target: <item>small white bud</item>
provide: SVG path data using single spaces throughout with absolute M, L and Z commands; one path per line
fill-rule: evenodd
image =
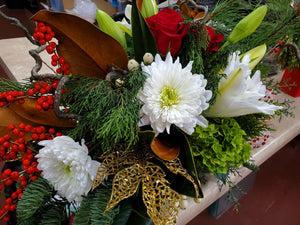
M 138 69 L 139 65 L 139 63 L 134 59 L 132 59 L 128 61 L 128 65 L 127 66 L 129 71 L 132 71 Z
M 188 205 L 188 201 L 186 200 L 182 200 L 180 206 L 181 209 L 186 209 Z
M 143 57 L 143 60 L 145 64 L 151 64 L 153 62 L 154 58 L 152 54 L 150 53 L 145 53 Z

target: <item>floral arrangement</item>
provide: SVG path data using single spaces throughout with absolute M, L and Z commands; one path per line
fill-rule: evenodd
M 12 189 L 0 214 L 3 221 L 9 221 L 16 210 L 17 224 L 175 224 L 184 196 L 203 198 L 200 181 L 200 177 L 207 173 L 229 178 L 229 174 L 242 166 L 254 168 L 250 155 L 258 138 L 267 139 L 265 132 L 270 130 L 267 121 L 288 111 L 285 103 L 273 102 L 273 87 L 267 86 L 261 78 L 266 76 L 268 69 L 262 59 L 278 46 L 278 42 L 288 35 L 293 39 L 300 32 L 299 9 L 284 0 L 269 0 L 263 5 L 240 0 L 223 0 L 211 9 L 191 1 L 180 1 L 162 9 L 152 0 L 135 0 L 125 9 L 125 18 L 117 23 L 103 11 L 97 10 L 97 26 L 74 15 L 49 11 L 40 11 L 31 18 L 38 23 L 35 32 L 32 36 L 16 20 L 9 18 L 26 32 L 28 39 L 38 47 L 30 51 L 36 62 L 29 79 L 22 83 L 1 79 L 0 84 L 0 116 L 6 120 L 1 122 L 0 147 L 0 158 L 7 163 L 1 177 L 3 184 Z M 44 63 L 39 54 L 45 50 L 49 53 L 52 73 L 40 75 L 39 70 Z

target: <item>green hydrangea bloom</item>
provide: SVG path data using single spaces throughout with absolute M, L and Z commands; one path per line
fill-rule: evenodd
M 205 128 L 198 126 L 195 128 L 195 132 L 189 137 L 193 153 L 197 166 L 204 170 L 207 170 L 211 173 L 226 173 L 228 169 L 234 167 L 238 167 L 242 165 L 248 160 L 250 156 L 250 152 L 252 148 L 249 143 L 246 142 L 245 137 L 246 134 L 244 130 L 242 130 L 237 122 L 232 118 L 214 118 L 207 128 Z

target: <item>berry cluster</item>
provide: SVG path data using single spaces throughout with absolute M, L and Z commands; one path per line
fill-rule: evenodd
M 6 199 L 4 208 L 0 210 L 0 218 L 7 222 L 10 218 L 8 212 L 15 211 L 17 207 L 16 203 L 21 197 L 23 193 L 23 189 L 31 182 L 37 179 L 41 172 L 37 167 L 38 164 L 34 156 L 35 150 L 30 147 L 28 142 L 24 138 L 25 134 L 30 135 L 32 140 L 34 141 L 47 139 L 52 140 L 55 136 L 59 136 L 63 135 L 59 132 L 56 132 L 54 128 L 47 129 L 43 126 L 35 127 L 21 123 L 17 126 L 13 124 L 8 125 L 8 130 L 14 135 L 18 137 L 14 139 L 8 134 L 7 134 L 0 138 L 0 160 L 8 161 L 21 159 L 22 165 L 22 171 L 13 171 L 10 169 L 5 169 L 0 176 L 1 181 L 0 186 L 1 191 L 4 185 L 9 186 L 19 182 L 21 187 L 12 193 L 10 197 Z
M 35 33 L 33 34 L 33 38 L 38 41 L 41 45 L 45 45 L 46 43 L 51 41 L 55 36 L 55 34 L 52 30 L 51 27 L 47 26 L 43 23 L 39 22 L 41 23 L 37 23 L 37 27 L 35 29 Z
M 43 45 L 47 44 L 46 49 L 47 53 L 53 56 L 50 58 L 52 59 L 51 63 L 54 67 L 58 66 L 57 70 L 55 71 L 59 74 L 70 75 L 71 77 L 71 73 L 69 69 L 69 65 L 65 60 L 63 57 L 59 57 L 56 50 L 57 44 L 54 42 L 52 40 L 55 35 L 55 34 L 50 27 L 41 22 L 40 21 L 35 29 L 35 33 L 33 34 L 33 38 L 38 41 L 42 45 Z
M 55 90 L 59 81 L 57 80 L 49 79 L 44 80 L 46 81 L 36 81 L 32 83 L 32 88 L 31 88 L 27 90 L 27 94 L 30 96 L 36 96 L 38 97 L 37 102 L 36 109 L 40 111 L 40 110 L 44 109 L 45 110 L 51 109 L 53 108 L 54 100 L 53 93 Z
M 10 91 L 8 92 L 4 92 L 0 93 L 0 108 L 5 106 L 10 102 L 17 101 L 21 104 L 23 104 L 25 102 L 24 97 L 25 95 L 23 91 Z
M 278 53 L 280 50 L 280 46 L 283 45 L 283 41 L 281 40 L 280 40 L 276 43 L 278 43 L 274 49 L 269 52 L 269 54 L 272 54 L 273 52 Z

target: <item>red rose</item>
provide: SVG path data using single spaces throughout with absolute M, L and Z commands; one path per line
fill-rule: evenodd
M 159 52 L 166 55 L 169 49 L 172 56 L 176 56 L 180 49 L 183 36 L 188 33 L 188 25 L 184 24 L 184 21 L 180 14 L 174 10 L 169 8 L 166 8 L 158 12 L 159 13 L 150 17 L 146 18 L 146 20 L 153 34 L 157 44 Z
M 206 27 L 208 31 L 208 40 L 209 44 L 206 50 L 210 52 L 213 51 L 218 51 L 219 47 L 217 43 L 221 42 L 224 38 L 224 35 L 220 34 L 216 34 L 213 28 L 212 28 L 208 26 L 206 26 Z

